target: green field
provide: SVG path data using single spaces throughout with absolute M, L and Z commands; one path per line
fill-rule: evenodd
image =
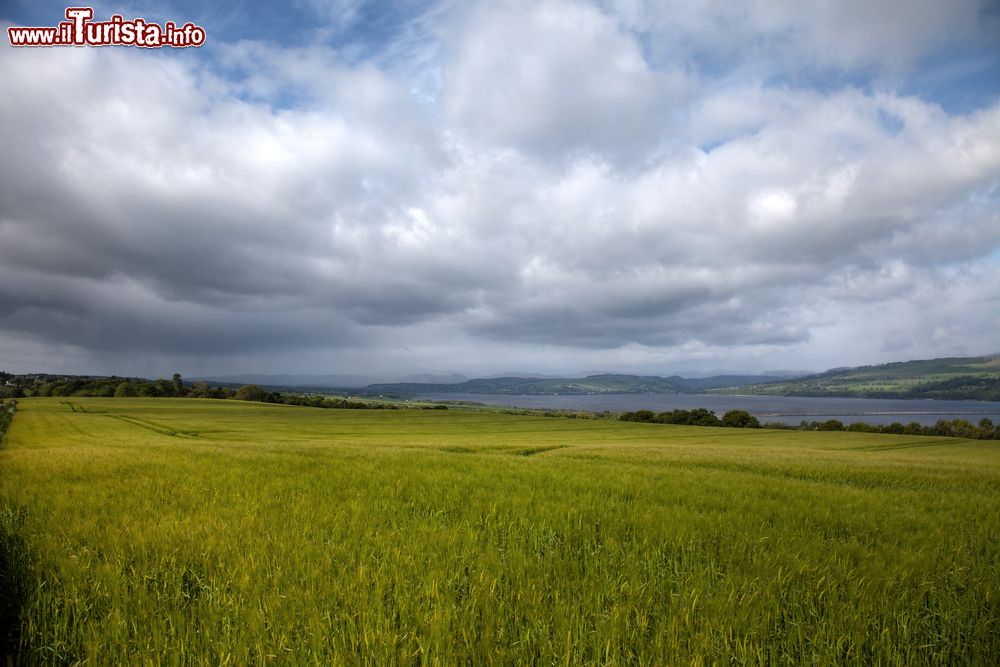
M 997 664 L 1000 643 L 1000 443 L 928 437 L 705 428 L 507 415 L 494 412 L 329 410 L 197 399 L 51 399 L 23 399 L 0 452 L 0 552 L 6 649 L 28 664 L 434 664 L 509 665 L 844 664 Z

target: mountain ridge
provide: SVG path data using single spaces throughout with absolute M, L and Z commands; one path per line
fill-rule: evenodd
M 913 398 L 1000 401 L 1000 353 L 973 357 L 949 357 L 893 362 L 884 364 L 830 369 L 824 372 L 781 381 L 715 389 L 713 393 L 789 396 L 879 398 Z
M 455 393 L 523 395 L 596 394 L 613 393 L 636 394 L 669 394 L 694 393 L 712 388 L 740 386 L 753 383 L 780 381 L 787 378 L 758 375 L 732 375 L 703 378 L 684 378 L 675 375 L 664 378 L 660 376 L 606 373 L 579 378 L 532 378 L 516 377 L 480 378 L 461 383 L 449 384 L 402 383 L 378 383 L 363 388 L 362 395 L 397 396 L 408 396 L 430 393 Z
M 949 357 L 891 362 L 885 364 L 832 368 L 822 372 L 793 377 L 775 374 L 722 374 L 705 377 L 660 376 L 619 373 L 598 373 L 585 376 L 556 376 L 539 374 L 501 375 L 469 379 L 459 373 L 406 375 L 396 382 L 379 381 L 378 376 L 348 375 L 275 375 L 251 374 L 198 378 L 232 385 L 253 383 L 269 387 L 306 391 L 329 390 L 364 396 L 407 397 L 422 394 L 449 393 L 525 395 L 638 394 L 675 394 L 708 393 L 791 396 L 882 398 L 919 398 L 1000 400 L 1000 353 L 973 357 Z

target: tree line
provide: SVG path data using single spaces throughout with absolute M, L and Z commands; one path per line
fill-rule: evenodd
M 976 424 L 964 419 L 939 420 L 933 425 L 923 425 L 918 422 L 911 422 L 905 425 L 898 421 L 887 425 L 874 425 L 863 422 L 854 422 L 845 425 L 841 420 L 832 419 L 821 422 L 813 421 L 802 421 L 798 426 L 776 423 L 767 423 L 765 428 L 824 431 L 843 431 L 911 435 L 956 437 L 986 440 L 1000 440 L 1000 424 L 994 424 L 990 418 L 983 418 Z
M 203 381 L 185 382 L 179 373 L 175 373 L 170 380 L 162 379 L 153 381 L 135 378 L 35 375 L 17 376 L 0 372 L 0 402 L 5 398 L 19 398 L 35 396 L 48 397 L 155 397 L 227 399 L 278 404 L 338 409 L 398 409 L 399 406 L 387 403 L 311 394 L 288 393 L 269 390 L 257 384 L 244 385 L 236 388 L 224 385 L 212 386 Z M 435 409 L 448 409 L 443 406 L 431 406 Z
M 725 413 L 721 419 L 712 411 L 702 408 L 690 410 L 677 409 L 667 412 L 655 413 L 649 410 L 642 410 L 620 414 L 619 420 L 624 421 L 682 425 L 745 428 L 760 428 L 790 430 L 837 431 L 955 437 L 990 440 L 1000 440 L 1000 424 L 995 425 L 989 418 L 982 418 L 977 425 L 963 419 L 939 420 L 932 426 L 926 426 L 914 421 L 905 425 L 899 422 L 883 425 L 875 425 L 862 422 L 855 422 L 845 425 L 842 421 L 834 419 L 822 421 L 801 421 L 799 425 L 769 422 L 762 425 L 757 418 L 743 410 L 731 410 Z
M 697 408 L 692 410 L 677 409 L 667 412 L 654 413 L 649 410 L 641 410 L 624 413 L 619 417 L 619 421 L 642 422 L 681 425 L 725 427 L 736 428 L 762 428 L 759 420 L 745 410 L 731 410 L 726 412 L 721 419 L 712 411 L 702 408 Z

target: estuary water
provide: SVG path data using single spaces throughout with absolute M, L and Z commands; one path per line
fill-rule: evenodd
M 707 408 L 720 416 L 728 410 L 743 409 L 756 416 L 762 422 L 778 422 L 795 425 L 802 421 L 822 421 L 836 418 L 847 424 L 857 421 L 883 425 L 895 422 L 932 425 L 939 420 L 963 419 L 975 423 L 985 417 L 1000 424 L 1000 402 L 936 400 L 839 398 L 683 394 L 675 395 L 641 394 L 555 395 L 509 395 L 454 393 L 430 393 L 417 396 L 418 400 L 437 401 L 464 401 L 505 406 L 540 409 L 565 409 L 595 412 L 609 411 L 618 412 L 646 409 L 658 412 L 680 409 Z

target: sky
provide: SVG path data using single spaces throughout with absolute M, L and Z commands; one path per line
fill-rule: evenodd
M 56 26 L 67 6 L 46 1 L 0 0 L 0 370 L 158 377 L 242 373 L 541 373 L 814 370 L 900 360 L 1000 353 L 1000 4 L 994 0 L 502 1 L 95 2 L 95 21 L 112 16 L 201 25 L 208 37 L 200 49 L 146 49 L 131 47 L 11 48 L 6 26 Z

